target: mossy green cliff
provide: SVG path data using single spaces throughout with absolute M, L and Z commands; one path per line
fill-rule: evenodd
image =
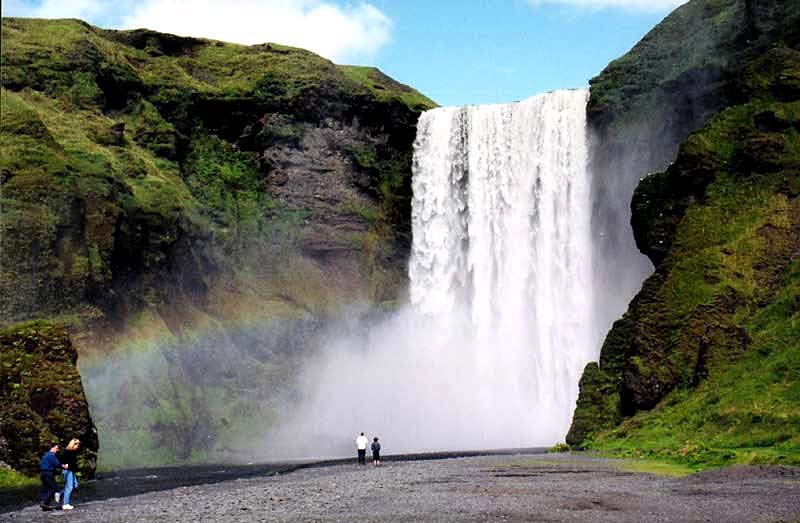
M 345 308 L 395 302 L 403 290 L 410 233 L 410 166 L 417 116 L 434 103 L 373 68 L 336 65 L 307 51 L 274 44 L 244 46 L 146 31 L 106 31 L 78 21 L 2 18 L 2 96 L 0 174 L 2 214 L 0 224 L 0 323 L 8 325 L 39 318 L 66 322 L 81 356 L 79 363 L 108 464 L 140 465 L 182 459 L 205 459 L 212 450 L 231 446 L 217 438 L 224 430 L 258 416 L 268 423 L 276 392 L 288 379 L 304 348 L 312 347 L 323 325 Z M 181 434 L 197 435 L 182 442 Z
M 592 147 L 590 152 L 595 199 L 592 221 L 593 235 L 596 239 L 596 257 L 604 270 L 597 271 L 598 280 L 604 292 L 621 292 L 624 299 L 598 303 L 602 322 L 609 324 L 624 312 L 624 306 L 653 267 L 645 259 L 637 256 L 630 234 L 629 199 L 640 179 L 650 173 L 664 170 L 675 158 L 678 148 L 692 132 L 699 130 L 717 113 L 731 105 L 743 103 L 741 83 L 745 66 L 775 45 L 790 45 L 800 39 L 800 2 L 793 0 L 693 0 L 678 8 L 653 29 L 625 55 L 611 62 L 600 75 L 590 81 L 591 91 L 587 112 Z
M 3 407 L 0 411 L 0 462 L 16 470 L 31 474 L 37 473 L 43 449 L 43 442 L 61 442 L 64 446 L 71 438 L 79 438 L 83 444 L 78 471 L 86 478 L 94 475 L 98 445 L 97 433 L 90 417 L 80 377 L 75 365 L 78 356 L 66 329 L 62 326 L 40 321 L 22 324 L 0 330 L 0 395 L 3 399 Z
M 757 3 L 780 22 L 759 33 L 771 35 L 772 43 L 754 57 L 749 46 L 738 54 L 714 56 L 716 61 L 747 57 L 721 88 L 727 93 L 723 107 L 681 145 L 676 159 L 666 170 L 646 177 L 638 186 L 632 202 L 632 223 L 637 246 L 656 266 L 622 318 L 615 323 L 603 345 L 599 363 L 588 364 L 580 384 L 581 393 L 567 442 L 630 455 L 660 456 L 702 466 L 741 462 L 800 463 L 800 194 L 800 40 L 796 25 L 782 26 L 784 19 L 798 19 L 799 2 Z M 755 3 L 731 3 L 694 1 L 684 9 L 702 9 L 723 21 Z M 624 99 L 623 92 L 601 93 L 607 99 Z M 634 51 L 622 61 L 634 64 L 640 58 Z M 650 35 L 669 34 L 670 23 Z

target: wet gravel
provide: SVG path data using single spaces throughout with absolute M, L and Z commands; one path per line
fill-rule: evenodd
M 618 461 L 579 455 L 523 455 L 483 456 L 424 461 L 387 462 L 379 468 L 346 464 L 303 469 L 267 477 L 254 477 L 81 503 L 79 488 L 74 499 L 75 510 L 44 512 L 34 506 L 0 515 L 1 522 L 125 522 L 142 521 L 165 522 L 350 521 L 467 521 L 634 522 L 647 521 L 800 522 L 800 469 L 789 467 L 735 467 L 678 478 L 626 472 Z

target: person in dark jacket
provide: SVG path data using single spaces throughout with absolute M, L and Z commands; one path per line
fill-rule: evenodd
M 373 466 L 380 466 L 380 454 L 381 446 L 379 442 L 379 437 L 374 437 L 371 447 L 373 458 Z
M 40 462 L 40 477 L 42 484 L 41 497 L 41 501 L 40 505 L 43 510 L 52 510 L 54 507 L 51 502 L 57 489 L 55 478 L 55 472 L 60 471 L 62 466 L 56 455 L 59 450 L 59 443 L 53 443 L 48 452 L 44 454 Z
M 61 501 L 63 510 L 71 510 L 74 508 L 70 503 L 70 496 L 73 490 L 77 488 L 78 484 L 76 475 L 77 469 L 77 456 L 80 446 L 80 440 L 74 437 L 67 446 L 60 456 L 60 460 L 64 468 L 62 473 L 64 480 L 64 490 L 55 494 L 55 499 L 57 503 Z

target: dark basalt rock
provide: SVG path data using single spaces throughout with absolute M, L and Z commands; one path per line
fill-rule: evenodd
M 91 28 L 112 40 L 146 51 L 153 56 L 189 56 L 197 49 L 207 44 L 206 40 L 190 37 L 184 37 L 162 33 L 146 29 L 138 29 L 130 31 L 102 30 Z

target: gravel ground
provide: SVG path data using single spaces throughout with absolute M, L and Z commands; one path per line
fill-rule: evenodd
M 304 469 L 278 476 L 249 478 L 83 503 L 77 490 L 72 511 L 43 512 L 36 506 L 0 515 L 1 522 L 48 522 L 56 520 L 75 522 L 245 522 L 268 521 L 467 521 L 640 522 L 693 521 L 754 522 L 800 522 L 800 469 L 788 467 L 736 467 L 679 478 L 671 478 L 622 471 L 618 461 L 579 455 L 539 455 L 487 456 L 427 461 L 387 462 L 379 468 L 352 464 Z

